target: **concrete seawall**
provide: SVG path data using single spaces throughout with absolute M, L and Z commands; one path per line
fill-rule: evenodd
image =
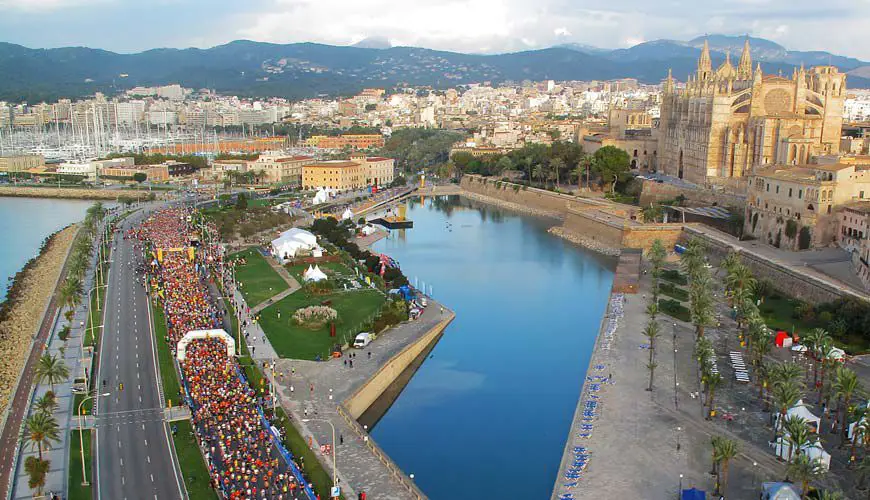
M 34 187 L 5 187 L 0 187 L 0 197 L 21 197 L 44 198 L 75 199 L 110 200 L 115 200 L 119 197 L 130 197 L 135 199 L 137 195 L 143 200 L 147 198 L 150 192 L 142 190 L 112 190 L 68 188 Z M 154 192 L 155 196 L 160 196 L 160 193 Z
M 451 311 L 448 316 L 434 326 L 425 334 L 415 341 L 409 344 L 380 368 L 362 385 L 349 397 L 342 403 L 354 420 L 359 418 L 387 389 L 417 357 L 424 350 L 434 341 L 435 341 L 454 318 L 455 314 Z

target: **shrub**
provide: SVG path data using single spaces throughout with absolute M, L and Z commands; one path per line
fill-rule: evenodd
M 688 285 L 688 279 L 677 270 L 666 270 L 661 273 L 662 278 L 673 283 L 680 285 Z
M 312 330 L 317 330 L 321 328 L 326 324 L 338 320 L 338 314 L 336 310 L 327 306 L 311 306 L 299 309 L 293 314 L 292 320 L 298 325 L 303 326 Z
M 793 239 L 797 235 L 798 231 L 798 226 L 796 220 L 790 219 L 786 222 L 785 233 L 786 237 Z
M 689 310 L 678 301 L 669 299 L 660 299 L 658 303 L 660 311 L 674 318 L 687 322 L 691 321 L 691 316 Z
M 659 288 L 660 292 L 679 301 L 684 302 L 689 299 L 689 295 L 687 291 L 683 289 L 678 287 L 671 283 L 660 283 Z
M 756 228 L 759 216 L 760 215 L 756 212 L 752 217 L 752 231 L 754 232 Z
M 817 315 L 820 322 L 827 324 L 832 322 L 833 317 L 830 311 L 823 311 Z
M 798 248 L 802 250 L 808 249 L 810 247 L 811 239 L 811 231 L 808 226 L 803 226 L 800 230 L 798 241 Z

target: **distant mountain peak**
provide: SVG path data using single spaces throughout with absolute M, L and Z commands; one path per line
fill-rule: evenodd
M 352 46 L 357 48 L 378 49 L 387 49 L 392 48 L 392 44 L 387 38 L 379 36 L 374 36 L 372 37 L 368 37 L 352 45 Z

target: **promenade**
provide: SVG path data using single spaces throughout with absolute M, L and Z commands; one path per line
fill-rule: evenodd
M 312 448 L 318 449 L 320 445 L 332 445 L 332 424 L 335 429 L 337 442 L 335 446 L 339 483 L 346 498 L 355 498 L 358 493 L 365 492 L 369 498 L 396 500 L 417 498 L 408 487 L 409 480 L 376 445 L 359 424 L 339 413 L 339 405 L 350 397 L 384 365 L 404 349 L 428 333 L 442 322 L 451 320 L 454 313 L 431 299 L 429 305 L 419 319 L 400 324 L 384 332 L 366 348 L 345 350 L 345 357 L 321 362 L 300 360 L 279 359 L 259 324 L 248 322 L 246 343 L 254 359 L 274 369 L 264 370 L 275 391 L 279 403 L 291 417 L 303 436 L 311 438 Z M 236 289 L 233 295 L 234 302 L 245 308 L 244 296 Z M 332 473 L 332 456 L 321 456 L 324 467 Z M 354 355 L 352 368 L 343 364 L 349 354 Z M 242 313 L 242 320 L 250 319 Z
M 742 440 L 723 422 L 704 419 L 697 366 L 693 358 L 694 327 L 660 313 L 661 335 L 657 342 L 657 366 L 654 376 L 654 391 L 646 391 L 649 381 L 647 340 L 642 333 L 647 321 L 646 308 L 650 285 L 649 274 L 641 275 L 638 294 L 612 294 L 607 315 L 603 321 L 583 390 L 568 437 L 552 498 L 562 500 L 601 498 L 601 491 L 614 498 L 676 498 L 680 485 L 713 492 L 710 438 L 716 434 L 740 440 L 740 453 L 729 468 L 729 498 L 754 498 L 758 495 L 757 483 L 762 480 L 782 480 L 785 470 L 769 450 Z M 740 426 L 751 421 L 753 426 L 768 417 L 757 408 L 746 405 L 743 409 L 731 408 L 738 415 L 732 425 Z M 725 334 L 709 328 L 707 336 L 717 345 L 727 341 Z M 595 407 L 589 410 L 586 401 L 595 401 Z M 719 366 L 727 366 L 727 360 L 720 359 Z

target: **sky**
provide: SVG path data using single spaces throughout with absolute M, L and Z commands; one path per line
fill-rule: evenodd
M 129 53 L 160 47 L 208 47 L 239 39 L 284 43 L 309 41 L 345 46 L 370 37 L 386 39 L 392 44 L 473 53 L 499 53 L 540 48 L 571 42 L 607 48 L 621 48 L 660 38 L 687 40 L 706 33 L 745 34 L 770 39 L 792 50 L 820 50 L 870 60 L 870 50 L 865 31 L 870 22 L 870 0 L 732 0 L 713 2 L 698 0 L 612 0 L 608 2 L 585 0 L 104 0 L 0 0 L 0 40 L 37 48 L 85 46 Z

